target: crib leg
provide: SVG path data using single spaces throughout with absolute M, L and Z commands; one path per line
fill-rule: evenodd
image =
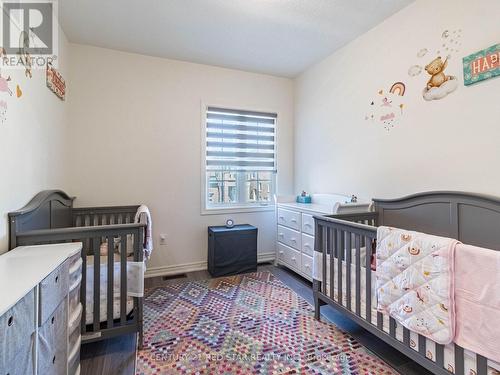
M 139 319 L 138 320 L 139 328 L 138 335 L 139 333 L 138 342 L 138 350 L 142 350 L 144 345 L 143 328 L 143 297 L 139 297 L 138 310 L 138 315 Z
M 314 312 L 314 317 L 316 320 L 320 320 L 320 307 L 326 304 L 326 303 L 319 299 L 318 293 L 321 289 L 321 282 L 317 280 L 313 280 L 313 289 L 314 307 L 315 311 Z
M 144 343 L 143 336 L 143 329 L 142 325 L 140 326 L 139 327 L 139 333 L 138 344 L 138 348 L 139 350 L 143 350 Z

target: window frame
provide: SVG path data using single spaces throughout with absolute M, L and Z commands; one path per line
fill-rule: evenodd
M 200 113 L 201 121 L 201 153 L 200 157 L 201 163 L 201 215 L 241 213 L 249 212 L 274 211 L 276 198 L 276 193 L 278 189 L 277 172 L 272 174 L 272 186 L 273 190 L 271 194 L 274 198 L 268 203 L 259 202 L 255 203 L 243 203 L 239 202 L 234 204 L 224 204 L 209 206 L 208 201 L 208 182 L 206 166 L 206 113 L 209 107 L 216 107 L 231 110 L 235 110 L 275 113 L 277 116 L 275 123 L 275 163 L 276 171 L 278 168 L 278 125 L 279 111 L 268 109 L 263 109 L 249 108 L 245 106 L 225 103 L 212 103 L 208 104 L 202 100 Z M 246 180 L 240 177 L 239 181 L 238 192 L 240 193 L 244 191 L 244 185 L 240 184 Z

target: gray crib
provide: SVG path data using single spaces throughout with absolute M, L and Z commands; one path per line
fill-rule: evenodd
M 133 297 L 133 307 L 129 313 L 127 309 L 127 291 L 127 261 L 143 262 L 144 223 L 133 223 L 138 206 L 130 206 L 73 208 L 74 199 L 61 190 L 47 190 L 39 193 L 24 207 L 19 210 L 9 213 L 9 224 L 10 230 L 9 249 L 19 246 L 45 244 L 63 242 L 83 242 L 82 257 L 82 279 L 80 296 L 83 307 L 82 320 L 82 342 L 91 342 L 127 333 L 137 332 L 139 349 L 143 344 L 143 306 L 141 297 Z M 101 266 L 100 247 L 107 240 L 107 253 L 112 255 L 107 257 L 107 278 L 106 295 L 107 299 L 106 316 L 100 317 L 100 299 L 101 293 L 100 276 Z M 87 257 L 93 254 L 93 323 L 86 324 L 86 310 Z M 116 243 L 123 244 L 119 257 L 120 280 L 119 299 L 119 316 L 117 319 L 114 303 L 115 294 L 114 285 L 110 280 L 114 280 L 115 261 L 114 257 Z M 132 256 L 127 259 L 128 245 L 132 248 Z
M 320 253 L 322 275 L 324 280 L 314 280 L 313 285 L 316 319 L 320 319 L 320 306 L 328 304 L 346 315 L 361 326 L 435 374 L 446 375 L 453 373 L 457 375 L 471 374 L 484 375 L 488 374 L 488 359 L 475 353 L 464 355 L 464 349 L 452 343 L 446 346 L 437 344 L 400 326 L 394 319 L 384 316 L 378 312 L 372 319 L 372 291 L 373 290 L 371 256 L 375 250 L 377 225 L 386 225 L 454 238 L 466 243 L 500 251 L 500 200 L 494 197 L 460 192 L 427 192 L 392 200 L 374 199 L 375 212 L 315 217 L 315 251 Z M 366 249 L 366 256 L 362 264 L 362 249 Z M 445 360 L 445 351 L 447 358 L 453 357 L 453 361 Z M 332 253 L 333 257 L 326 256 Z

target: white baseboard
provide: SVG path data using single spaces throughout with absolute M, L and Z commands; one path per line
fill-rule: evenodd
M 259 263 L 274 262 L 274 261 L 276 257 L 276 253 L 273 251 L 274 252 L 258 253 L 258 257 L 257 262 Z
M 167 266 L 159 267 L 151 267 L 146 270 L 145 277 L 147 278 L 161 276 L 168 276 L 181 274 L 191 272 L 206 270 L 207 268 L 207 261 L 201 261 L 199 262 L 187 263 L 183 264 Z M 275 252 L 268 252 L 264 253 L 258 253 L 257 259 L 258 263 L 262 263 L 271 262 L 275 260 Z
M 197 271 L 203 270 L 207 270 L 207 262 L 205 261 L 198 262 L 188 263 L 176 265 L 157 267 L 153 267 L 147 268 L 145 275 L 146 278 L 154 277 L 159 276 L 168 276 L 180 274 Z

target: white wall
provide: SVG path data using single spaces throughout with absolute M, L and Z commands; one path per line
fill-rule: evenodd
M 418 0 L 304 73 L 296 80 L 295 107 L 295 189 L 316 192 L 355 192 L 364 197 L 396 197 L 414 192 L 439 189 L 448 189 L 487 193 L 500 196 L 499 150 L 500 130 L 500 78 L 492 79 L 464 88 L 461 58 L 500 42 L 500 2 L 496 0 L 467 1 L 444 0 L 440 1 Z M 425 71 L 417 77 L 409 77 L 407 69 L 418 61 L 423 66 L 435 57 L 432 53 L 421 59 L 417 59 L 416 53 L 424 47 L 435 52 L 445 29 L 462 29 L 462 47 L 452 58 L 445 72 L 459 76 L 459 86 L 457 90 L 441 100 L 425 102 L 421 94 L 429 77 Z M 364 120 L 376 92 L 383 87 L 386 92 L 394 81 L 403 81 L 406 85 L 404 114 L 399 124 L 389 132 L 376 122 Z
M 62 101 L 46 87 L 45 69 L 38 70 L 32 69 L 33 75 L 31 79 L 25 77 L 24 70 L 12 69 L 2 69 L 2 77 L 11 76 L 10 88 L 13 92 L 12 97 L 5 93 L 0 93 L 0 100 L 5 100 L 8 105 L 6 122 L 0 125 L 0 213 L 0 254 L 8 249 L 8 224 L 7 213 L 20 208 L 30 200 L 35 194 L 44 189 L 65 188 L 65 183 L 66 137 L 68 106 L 66 102 Z M 69 62 L 68 55 L 68 44 L 64 33 L 59 28 L 59 70 L 66 79 Z M 16 87 L 18 83 L 23 93 L 20 98 L 16 98 Z
M 275 111 L 279 114 L 277 135 L 279 172 L 278 183 L 280 193 L 289 194 L 293 192 L 293 82 L 288 79 L 133 54 L 86 46 L 70 44 L 72 63 L 70 77 L 71 86 L 70 107 L 70 184 L 69 193 L 77 196 L 76 205 L 105 205 L 146 203 L 153 212 L 155 251 L 149 264 L 149 272 L 170 272 L 174 266 L 186 269 L 205 267 L 207 247 L 207 226 L 223 224 L 228 217 L 234 218 L 237 223 L 251 223 L 259 228 L 259 253 L 274 252 L 275 230 L 274 212 L 201 216 L 201 139 L 202 123 L 201 104 L 225 104 L 236 108 Z M 167 247 L 161 247 L 158 243 L 160 233 L 167 233 Z

